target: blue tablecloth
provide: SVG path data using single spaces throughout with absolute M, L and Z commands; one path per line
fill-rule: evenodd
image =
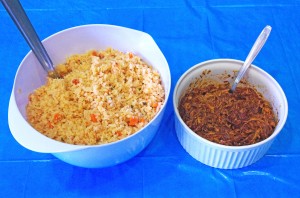
M 244 60 L 261 30 L 268 24 L 274 28 L 266 44 L 254 62 L 277 80 L 285 92 L 289 105 L 289 113 L 287 121 L 282 131 L 264 157 L 253 165 L 235 170 L 222 170 L 209 167 L 193 159 L 181 146 L 175 134 L 172 104 L 172 96 L 169 100 L 163 122 L 157 134 L 148 147 L 131 160 L 113 167 L 98 169 L 85 169 L 69 165 L 48 154 L 35 153 L 24 148 L 15 141 L 10 132 L 7 122 L 7 110 L 15 73 L 20 62 L 30 49 L 1 4 L 0 9 L 0 64 L 1 68 L 0 87 L 0 197 L 194 197 L 300 197 L 300 146 L 299 119 L 300 79 L 300 1 L 296 0 L 260 0 L 233 0 L 228 3 L 216 0 L 175 0 L 153 1 L 131 0 L 114 1 L 106 0 L 99 1 L 93 0 L 66 0 L 38 1 L 20 0 L 41 39 L 45 38 L 58 31 L 74 26 L 97 23 L 123 26 L 147 32 L 153 37 L 164 54 L 169 64 L 172 77 L 172 92 L 178 79 L 188 68 L 202 61 L 217 58 L 231 58 Z

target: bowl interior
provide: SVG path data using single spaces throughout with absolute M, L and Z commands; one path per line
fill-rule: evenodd
M 93 49 L 98 50 L 105 49 L 109 47 L 125 52 L 132 52 L 140 57 L 149 64 L 159 71 L 165 91 L 165 100 L 167 101 L 170 92 L 171 80 L 169 68 L 167 61 L 152 37 L 146 33 L 118 26 L 95 24 L 75 27 L 57 33 L 44 40 L 43 43 L 50 57 L 55 65 L 64 62 L 68 56 L 75 54 L 84 53 Z M 54 142 L 45 136 L 41 135 L 30 126 L 26 121 L 26 106 L 28 102 L 28 97 L 31 92 L 45 83 L 47 73 L 43 69 L 32 52 L 30 51 L 22 61 L 16 75 L 11 100 L 15 100 L 15 103 L 11 102 L 12 109 L 21 115 L 17 118 L 9 117 L 10 123 L 13 123 L 12 119 L 17 119 L 27 128 L 26 135 L 24 135 L 24 131 L 11 130 L 14 137 L 25 147 L 31 147 L 32 144 L 38 144 L 38 142 L 49 143 L 47 147 L 41 148 L 41 151 L 46 152 L 51 152 L 51 146 Z M 54 151 L 65 151 L 80 148 L 81 146 L 65 144 L 55 141 Z M 38 138 L 33 141 L 29 139 L 33 137 Z M 35 146 L 38 147 L 44 147 L 40 144 Z M 162 108 L 163 109 L 166 103 L 166 101 Z
M 191 131 L 181 118 L 178 111 L 178 104 L 185 91 L 192 82 L 206 71 L 209 70 L 210 72 L 209 74 L 205 75 L 205 77 L 220 81 L 227 80 L 232 83 L 234 79 L 235 75 L 242 65 L 244 63 L 241 61 L 229 59 L 217 59 L 215 60 L 207 61 L 196 65 L 183 74 L 178 81 L 174 91 L 173 100 L 174 107 L 175 113 L 184 127 L 197 138 L 203 140 L 207 142 L 209 140 L 205 140 Z M 248 69 L 244 78 L 252 85 L 256 87 L 258 91 L 262 93 L 265 98 L 270 102 L 276 115 L 277 115 L 279 121 L 277 125 L 273 134 L 268 138 L 258 143 L 254 144 L 261 144 L 264 142 L 274 138 L 280 131 L 284 125 L 287 117 L 288 108 L 287 101 L 286 97 L 282 89 L 278 83 L 267 73 L 261 69 L 253 65 Z M 252 145 L 245 146 L 239 146 L 239 148 L 254 146 Z M 225 146 L 215 143 L 211 142 L 211 144 L 215 144 L 217 146 Z

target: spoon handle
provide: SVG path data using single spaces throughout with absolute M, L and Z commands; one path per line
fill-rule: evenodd
M 6 10 L 7 11 L 14 22 L 30 47 L 38 60 L 44 69 L 48 72 L 56 73 L 54 69 L 53 64 L 47 52 L 41 42 L 31 23 L 19 1 L 20 0 L 1 0 L 2 3 Z
M 235 80 L 230 90 L 232 92 L 235 90 L 237 85 L 240 81 L 244 75 L 246 71 L 249 67 L 260 51 L 268 38 L 272 28 L 270 27 L 272 26 L 267 25 L 262 31 L 256 40 L 244 63 L 242 67 L 239 71 Z

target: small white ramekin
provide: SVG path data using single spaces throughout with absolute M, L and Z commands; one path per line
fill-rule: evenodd
M 192 131 L 184 122 L 181 118 L 178 110 L 178 106 L 180 99 L 191 82 L 200 77 L 204 70 L 209 70 L 212 72 L 206 77 L 218 79 L 220 75 L 225 73 L 230 75 L 232 77 L 239 69 L 243 63 L 242 61 L 230 59 L 216 59 L 197 64 L 184 73 L 177 82 L 173 95 L 173 103 L 175 118 L 175 127 L 177 136 L 179 141 L 185 150 L 195 159 L 209 166 L 224 169 L 233 169 L 245 167 L 252 164 L 264 156 L 270 147 L 272 143 L 283 127 L 286 121 L 288 112 L 288 105 L 286 97 L 282 89 L 275 79 L 261 69 L 253 65 L 249 68 L 244 78 L 251 84 L 255 86 L 264 96 L 267 100 L 271 102 L 273 108 L 278 117 L 279 121 L 272 135 L 266 139 L 255 144 L 243 146 L 228 146 L 215 143 L 201 137 Z

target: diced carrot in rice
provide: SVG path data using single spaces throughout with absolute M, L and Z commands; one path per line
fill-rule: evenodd
M 29 95 L 29 102 L 26 108 L 27 117 L 32 126 L 47 136 L 57 140 L 72 144 L 87 144 L 89 145 L 102 144 L 116 141 L 136 132 L 154 117 L 164 102 L 164 92 L 159 73 L 136 56 L 131 52 L 125 53 L 109 48 L 107 49 L 98 51 L 94 50 L 83 54 L 76 54 L 66 59 L 66 62 L 58 65 L 58 72 L 63 75 L 63 79 L 54 79 L 48 78 L 46 84 L 42 86 Z

